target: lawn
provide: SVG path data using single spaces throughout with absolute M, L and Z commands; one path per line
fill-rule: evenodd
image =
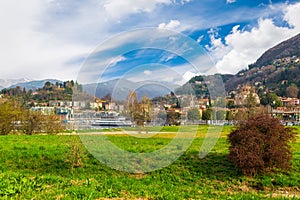
M 289 172 L 280 172 L 268 175 L 252 177 L 242 176 L 227 159 L 228 147 L 226 136 L 230 131 L 232 127 L 224 127 L 221 136 L 212 151 L 203 159 L 199 159 L 199 151 L 208 127 L 204 126 L 197 127 L 191 126 L 185 129 L 198 132 L 189 149 L 178 159 L 172 164 L 156 171 L 144 173 L 131 173 L 114 170 L 101 163 L 91 155 L 83 145 L 79 136 L 75 135 L 36 135 L 32 136 L 16 135 L 0 136 L 0 199 L 105 199 L 109 198 L 122 199 L 255 199 L 286 198 L 291 197 L 300 198 L 300 137 L 292 144 L 293 152 L 293 169 Z M 146 138 L 140 138 L 122 134 L 111 134 L 107 136 L 108 140 L 121 148 L 131 152 L 145 153 L 154 151 L 162 148 L 171 142 L 178 128 L 174 127 L 167 127 L 161 130 L 162 134 L 150 135 Z M 93 137 L 107 137 L 102 134 Z M 183 134 L 182 140 L 186 139 Z M 154 128 L 150 131 L 158 130 Z

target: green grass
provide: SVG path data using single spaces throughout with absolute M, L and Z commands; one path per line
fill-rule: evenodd
M 208 156 L 203 159 L 199 159 L 198 154 L 208 127 L 203 125 L 199 128 L 192 126 L 183 130 L 199 131 L 189 150 L 171 165 L 162 169 L 153 172 L 138 174 L 132 174 L 111 169 L 97 160 L 86 150 L 78 136 L 55 135 L 38 135 L 32 136 L 16 135 L 0 136 L 0 199 L 103 199 L 107 198 L 126 199 L 252 199 L 287 198 L 294 195 L 300 199 L 300 137 L 292 144 L 293 150 L 293 170 L 289 172 L 279 172 L 274 174 L 252 177 L 242 176 L 227 159 L 228 147 L 226 136 L 232 127 L 224 127 L 222 134 L 217 144 Z M 179 127 L 166 127 L 160 131 L 170 133 L 157 134 L 147 139 L 137 138 L 125 135 L 108 135 L 109 140 L 120 147 L 132 152 L 151 152 L 163 147 L 171 141 Z M 74 154 L 74 146 L 78 147 L 82 163 L 82 167 L 72 167 L 72 158 Z

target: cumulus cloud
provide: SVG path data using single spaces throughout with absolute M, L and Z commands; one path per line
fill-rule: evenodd
M 158 28 L 161 29 L 169 29 L 171 30 L 179 27 L 181 23 L 179 22 L 181 21 L 175 20 L 170 20 L 169 23 L 163 23 L 159 24 Z
M 209 51 L 215 60 L 217 60 L 216 66 L 219 71 L 223 73 L 237 73 L 239 70 L 247 68 L 249 64 L 254 63 L 265 51 L 274 46 L 280 42 L 290 38 L 300 32 L 300 23 L 298 19 L 300 18 L 300 3 L 296 3 L 298 4 L 288 5 L 284 10 L 284 18 L 286 21 L 292 28 L 276 26 L 272 20 L 273 19 L 259 19 L 258 26 L 248 31 L 240 30 L 239 26 L 235 26 L 230 34 L 225 37 L 225 43 L 213 32 L 210 33 L 211 41 L 212 45 L 206 47 Z

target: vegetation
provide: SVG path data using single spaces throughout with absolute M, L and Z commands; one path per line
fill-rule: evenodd
M 128 112 L 127 114 L 130 119 L 135 122 L 137 126 L 141 127 L 142 126 L 150 121 L 151 109 L 151 100 L 146 96 L 143 97 L 139 103 L 136 92 L 130 92 L 128 95 L 126 103 L 126 111 Z
M 187 114 L 187 116 L 188 120 L 195 121 L 196 120 L 200 120 L 200 116 L 199 109 L 195 108 L 191 109 L 190 109 Z
M 279 172 L 275 174 L 261 175 L 250 177 L 241 175 L 227 159 L 229 143 L 226 138 L 232 127 L 225 127 L 220 139 L 209 155 L 203 159 L 198 158 L 199 149 L 209 126 L 188 126 L 186 130 L 191 131 L 198 130 L 197 136 L 188 151 L 173 164 L 157 171 L 143 174 L 132 174 L 113 170 L 98 161 L 86 151 L 78 136 L 48 135 L 35 135 L 31 136 L 21 135 L 0 136 L 0 199 L 7 199 L 124 199 L 256 199 L 285 198 L 292 197 L 299 198 L 300 176 L 300 140 L 292 144 L 293 150 L 293 170 L 289 172 Z M 121 148 L 134 152 L 151 152 L 168 144 L 176 134 L 178 127 L 164 127 L 163 131 L 169 133 L 158 134 L 154 137 L 144 139 L 121 135 L 114 135 L 108 136 L 109 140 Z M 81 160 L 72 160 L 73 155 L 79 155 Z M 73 143 L 78 148 L 71 149 L 69 143 Z
M 57 133 L 63 130 L 64 128 L 61 121 L 60 117 L 52 113 L 43 114 L 39 111 L 37 112 L 27 109 L 24 105 L 20 105 L 19 101 L 9 98 L 7 99 L 0 99 L 0 135 L 5 135 L 9 134 L 14 131 L 21 132 L 30 135 L 37 133 L 45 132 L 50 133 Z
M 245 174 L 249 174 L 251 175 L 259 173 L 266 173 L 275 168 L 279 168 L 283 170 L 288 170 L 291 166 L 292 153 L 290 149 L 290 143 L 295 137 L 294 129 L 285 127 L 276 119 L 270 117 L 267 115 L 261 114 L 259 115 L 253 116 L 245 121 L 242 121 L 238 127 L 230 133 L 228 138 L 231 145 L 230 150 L 229 158 L 234 164 L 237 167 Z
M 81 95 L 82 99 L 87 98 L 88 98 L 88 95 L 83 92 L 83 90 L 82 85 L 81 85 L 77 83 L 72 80 L 70 81 L 63 82 L 61 83 L 57 82 L 54 84 L 50 82 L 46 82 L 43 87 L 38 89 L 35 91 L 30 90 L 26 91 L 26 89 L 18 86 L 14 88 L 7 89 L 3 89 L 0 93 L 4 95 L 5 97 L 18 99 L 20 101 L 24 103 L 28 103 L 29 105 L 27 106 L 31 106 L 35 103 L 39 104 L 43 103 L 47 105 L 50 101 L 54 100 L 58 100 L 71 101 L 73 96 L 74 92 L 77 92 L 76 95 Z
M 260 100 L 262 105 L 267 106 L 265 105 L 270 105 L 275 108 L 282 106 L 282 102 L 279 100 L 278 96 L 274 93 L 266 93 L 268 94 L 263 94 Z

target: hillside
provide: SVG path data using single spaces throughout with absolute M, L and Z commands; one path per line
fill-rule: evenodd
M 258 68 L 263 66 L 272 64 L 272 62 L 276 59 L 295 56 L 300 57 L 300 32 L 299 34 L 279 44 L 265 52 L 253 65 L 250 65 L 250 68 L 254 67 Z
M 130 91 L 136 91 L 138 95 L 139 99 L 140 98 L 145 95 L 151 98 L 153 98 L 159 96 L 163 96 L 170 93 L 170 91 L 172 91 L 179 86 L 174 84 L 169 83 L 149 81 L 137 82 L 132 82 L 128 80 L 122 79 L 114 79 L 116 80 L 111 80 L 106 82 L 83 85 L 83 90 L 89 94 L 94 96 L 94 95 L 100 98 L 106 95 L 107 94 L 111 94 L 114 100 L 125 100 Z
M 46 84 L 45 83 L 49 82 L 53 84 L 59 83 L 63 83 L 64 82 L 59 80 L 53 79 L 46 79 L 44 80 L 29 81 L 25 82 L 19 82 L 15 84 L 9 86 L 8 88 L 14 88 L 18 86 L 22 88 L 24 88 L 28 91 L 29 90 L 33 90 L 33 91 L 40 88 L 44 88 L 42 87 Z
M 19 79 L 0 79 L 0 89 L 7 88 L 13 85 L 15 85 L 21 83 L 26 83 L 31 81 L 31 80 L 23 78 Z
M 285 96 L 285 90 L 289 85 L 294 84 L 300 87 L 300 33 L 298 35 L 290 39 L 283 42 L 268 50 L 252 65 L 250 65 L 248 70 L 244 70 L 240 72 L 225 82 L 226 91 L 231 91 L 236 89 L 238 85 L 242 85 L 246 84 L 255 85 L 257 89 L 261 89 L 265 91 L 269 91 L 270 90 L 274 91 L 279 95 Z
M 258 89 L 260 93 L 267 91 L 272 91 L 276 92 L 279 96 L 285 96 L 286 88 L 292 84 L 294 84 L 300 88 L 300 34 L 290 39 L 283 42 L 268 50 L 253 64 L 249 66 L 249 69 L 241 71 L 235 75 L 221 75 L 222 78 L 225 84 L 225 90 L 229 92 L 237 89 L 239 85 L 249 84 L 256 87 L 257 91 Z M 190 88 L 192 88 L 194 93 L 199 97 L 207 97 L 208 93 L 206 84 L 204 80 L 211 76 L 196 76 L 189 81 L 181 87 L 177 88 L 176 93 L 179 94 L 190 94 Z

